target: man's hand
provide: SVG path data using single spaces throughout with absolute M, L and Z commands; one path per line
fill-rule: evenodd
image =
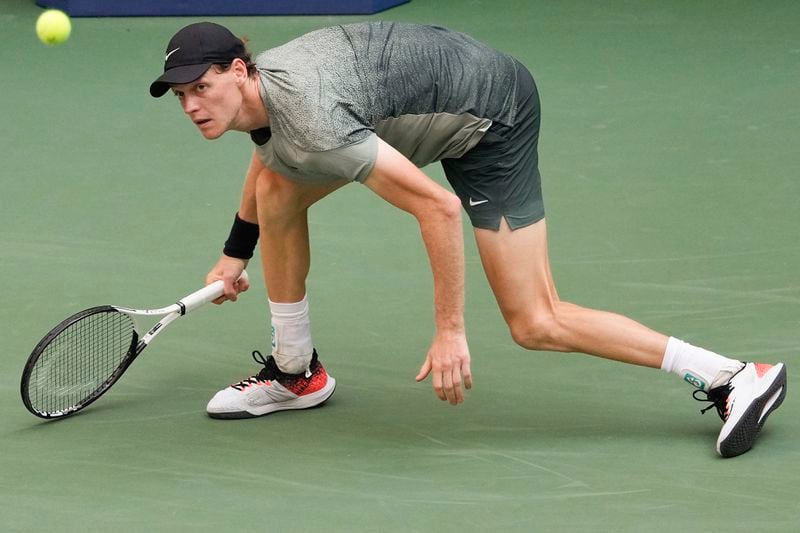
M 229 257 L 222 255 L 218 261 L 207 275 L 206 280 L 207 285 L 221 279 L 224 284 L 224 295 L 213 301 L 216 304 L 221 304 L 226 301 L 236 301 L 239 293 L 249 290 L 249 281 L 246 279 L 239 279 L 248 262 L 247 260 Z
M 464 392 L 462 388 L 471 389 L 472 381 L 470 366 L 470 355 L 465 335 L 461 333 L 437 333 L 428 352 L 426 359 L 416 377 L 417 382 L 424 380 L 428 374 L 432 374 L 433 387 L 437 396 L 444 401 L 448 401 L 452 406 L 464 402 Z

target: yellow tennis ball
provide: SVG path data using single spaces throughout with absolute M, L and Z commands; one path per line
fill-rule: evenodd
M 36 32 L 39 40 L 48 45 L 57 45 L 62 43 L 67 40 L 71 32 L 71 25 L 70 18 L 62 11 L 55 9 L 51 9 L 43 12 L 36 21 Z

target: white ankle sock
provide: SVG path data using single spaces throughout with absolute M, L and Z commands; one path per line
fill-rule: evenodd
M 695 387 L 701 390 L 708 390 L 724 384 L 738 371 L 742 368 L 743 363 L 737 360 L 727 358 L 710 351 L 697 347 L 670 336 L 661 367 L 665 371 L 676 374 Z
M 294 303 L 278 303 L 269 301 L 271 315 L 272 347 L 272 353 L 279 369 L 285 373 L 296 374 L 307 370 L 312 358 L 313 346 L 310 330 L 309 305 L 306 296 L 301 301 Z

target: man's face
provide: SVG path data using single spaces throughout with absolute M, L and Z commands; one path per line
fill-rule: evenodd
M 213 65 L 202 77 L 195 81 L 187 84 L 172 86 L 173 93 L 177 96 L 185 113 L 197 127 L 206 139 L 215 139 L 220 137 L 228 130 L 233 128 L 242 104 L 242 97 L 235 69 L 230 69 L 224 72 L 219 72 Z

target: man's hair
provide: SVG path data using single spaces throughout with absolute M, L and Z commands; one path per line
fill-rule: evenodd
M 249 38 L 245 37 L 240 38 L 244 46 L 246 54 L 245 56 L 240 58 L 246 63 L 248 76 L 252 77 L 257 75 L 257 67 L 252 58 L 252 54 L 248 47 Z M 213 65 L 215 69 L 219 74 L 227 71 L 230 69 L 232 62 L 227 62 L 225 63 L 217 63 Z

